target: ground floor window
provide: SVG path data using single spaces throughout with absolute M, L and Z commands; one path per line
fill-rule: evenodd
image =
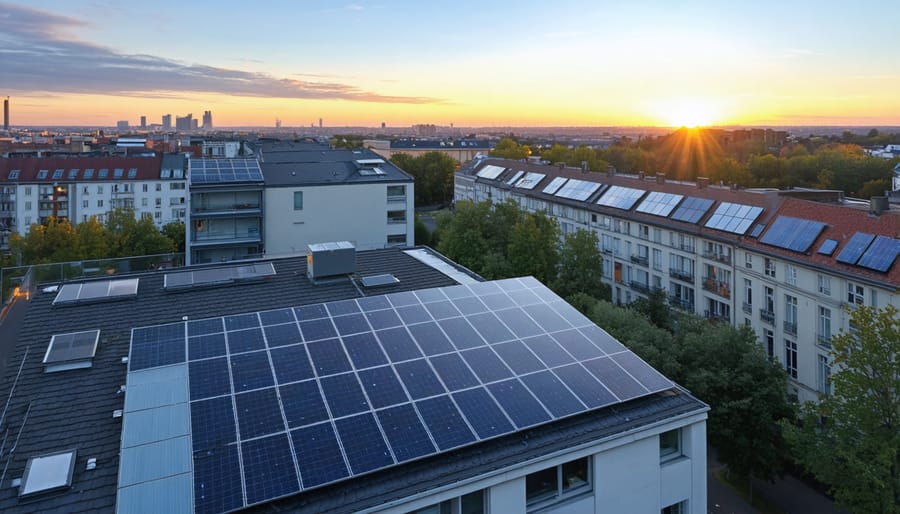
M 591 478 L 589 457 L 585 457 L 533 473 L 526 476 L 526 502 L 529 507 L 544 506 L 549 503 L 568 498 L 591 490 Z
M 408 514 L 484 514 L 487 512 L 486 505 L 486 495 L 484 490 L 480 490 L 459 497 L 444 501 L 440 503 L 409 512 Z
M 687 500 L 665 507 L 661 509 L 661 514 L 687 514 Z

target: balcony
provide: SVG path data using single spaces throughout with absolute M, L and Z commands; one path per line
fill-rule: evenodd
M 787 320 L 783 322 L 783 329 L 785 333 L 789 335 L 796 336 L 797 334 L 797 323 L 788 321 Z
M 775 322 L 775 316 L 774 312 L 763 309 L 760 309 L 760 319 L 764 322 L 774 326 Z
M 670 276 L 679 280 L 693 284 L 694 280 L 693 274 L 689 272 L 679 269 L 674 268 L 670 268 L 669 271 Z
M 631 281 L 629 285 L 630 285 L 631 289 L 643 294 L 650 294 L 650 288 L 648 284 L 640 282 L 635 281 Z
M 690 244 L 685 244 L 683 243 L 678 246 L 682 251 L 690 253 L 694 253 L 695 249 L 694 245 Z
M 633 255 L 630 258 L 631 262 L 638 264 L 642 266 L 648 266 L 649 262 L 649 261 L 647 256 Z
M 827 335 L 817 334 L 817 338 L 816 343 L 820 347 L 828 349 L 832 349 L 831 336 Z
M 688 300 L 672 297 L 669 301 L 672 306 L 681 310 L 689 312 L 694 312 L 694 304 Z
M 229 215 L 236 213 L 246 214 L 251 213 L 260 213 L 260 203 L 235 203 L 211 204 L 201 203 L 201 204 L 191 204 L 191 212 L 195 214 L 203 214 L 204 216 Z
M 727 254 L 718 253 L 714 252 L 704 252 L 703 256 L 707 259 L 716 261 L 722 263 L 726 265 L 731 265 L 731 256 Z
M 730 323 L 730 316 L 727 314 L 707 310 L 703 312 L 705 317 L 708 320 L 716 322 L 723 322 Z
M 705 277 L 702 284 L 703 289 L 716 294 L 725 298 L 730 298 L 730 287 L 728 283 L 724 281 L 719 281 L 713 278 Z
M 750 314 L 752 314 L 752 304 L 743 301 L 742 305 L 742 309 L 745 313 Z
M 608 248 L 603 248 L 602 247 L 601 252 L 605 254 L 610 255 L 612 254 L 612 249 Z

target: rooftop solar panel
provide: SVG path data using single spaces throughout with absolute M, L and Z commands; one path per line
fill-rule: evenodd
M 192 184 L 206 184 L 252 182 L 263 182 L 263 176 L 257 159 L 230 159 L 223 158 L 219 159 L 189 159 L 190 180 Z
M 822 242 L 817 251 L 817 252 L 824 255 L 832 255 L 838 245 L 838 241 L 831 239 L 827 239 Z
M 555 193 L 555 196 L 580 201 L 585 201 L 595 192 L 600 188 L 602 184 L 594 182 L 586 181 L 575 179 L 570 179 Z
M 875 238 L 875 235 L 860 232 L 856 232 L 846 244 L 840 253 L 836 256 L 836 260 L 841 263 L 850 264 L 856 264 L 866 249 Z
M 130 440 L 134 416 L 151 405 L 187 404 L 190 443 L 179 458 L 193 458 L 194 512 L 226 512 L 385 468 L 670 388 L 674 385 L 531 277 L 357 299 L 137 329 L 132 332 L 127 395 L 163 394 L 167 397 L 142 401 L 128 397 L 123 440 Z M 189 393 L 173 400 L 168 387 L 139 388 L 136 382 L 166 369 L 157 381 Z M 272 336 L 271 328 L 291 327 L 297 338 L 294 343 Z M 247 331 L 255 331 L 260 344 L 232 346 L 233 342 L 247 341 Z M 303 328 L 313 322 L 331 327 L 327 334 Z M 417 309 L 422 316 L 407 322 L 401 310 Z M 123 451 L 122 468 L 138 464 L 128 461 L 130 453 Z M 130 487 L 151 487 L 151 479 Z M 360 324 L 346 323 L 346 318 L 359 318 Z M 201 337 L 211 346 L 201 347 Z M 384 321 L 390 328 L 377 328 Z
M 516 183 L 524 174 L 525 173 L 523 170 L 519 170 L 514 173 L 514 174 L 510 179 L 506 181 L 507 186 L 508 185 L 512 185 Z
M 887 272 L 893 264 L 900 253 L 900 240 L 883 236 L 877 236 L 866 251 L 860 258 L 857 264 L 859 266 L 871 269 L 881 272 Z
M 806 252 L 825 228 L 825 223 L 786 216 L 778 216 L 766 232 L 760 239 L 762 243 L 798 252 Z
M 671 218 L 676 220 L 694 224 L 698 223 L 701 218 L 706 214 L 713 204 L 714 200 L 694 197 L 687 197 L 672 214 Z
M 762 207 L 751 206 L 747 205 L 725 202 L 721 202 L 717 208 L 704 225 L 705 227 L 737 234 L 745 234 L 749 228 L 762 212 Z
M 678 204 L 685 197 L 682 195 L 659 192 L 654 191 L 649 193 L 645 199 L 634 209 L 638 212 L 668 217 Z
M 495 179 L 506 170 L 506 168 L 499 166 L 489 164 L 484 166 L 481 170 L 476 173 L 478 177 L 492 180 Z
M 568 179 L 564 177 L 555 177 L 543 190 L 542 192 L 548 194 L 554 194 L 565 184 Z
M 630 210 L 634 205 L 646 192 L 645 190 L 624 187 L 620 186 L 612 186 L 606 190 L 596 203 L 602 206 L 607 206 L 624 210 Z
M 139 278 L 127 279 L 105 280 L 63 285 L 53 302 L 53 306 L 79 303 L 111 301 L 137 296 Z
M 541 173 L 528 172 L 525 176 L 518 181 L 515 185 L 516 188 L 531 190 L 542 180 L 547 176 Z

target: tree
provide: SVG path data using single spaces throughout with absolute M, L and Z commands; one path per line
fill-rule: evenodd
M 108 256 L 108 236 L 105 228 L 93 215 L 88 220 L 76 225 L 77 243 L 81 259 L 101 259 Z
M 509 137 L 501 139 L 493 150 L 488 154 L 492 157 L 504 158 L 508 159 L 519 160 L 524 159 L 531 155 L 531 150 L 529 146 L 525 145 L 521 145 L 513 139 Z
M 872 307 L 858 307 L 850 313 L 852 330 L 832 337 L 832 349 L 829 356 L 835 369 L 832 375 L 833 394 L 825 396 L 818 405 L 805 404 L 802 427 L 783 423 L 786 437 L 791 444 L 795 458 L 820 480 L 830 485 L 832 493 L 838 502 L 852 512 L 877 514 L 900 513 L 900 320 L 897 308 L 890 305 L 883 309 Z
M 168 253 L 174 251 L 174 244 L 158 230 L 151 216 L 142 216 L 140 220 L 135 219 L 135 211 L 130 208 L 119 208 L 109 212 L 107 217 L 106 228 L 109 240 L 110 257 L 122 257 Z
M 599 299 L 608 299 L 611 295 L 609 286 L 602 282 L 602 256 L 599 250 L 597 235 L 594 231 L 579 230 L 566 235 L 560 249 L 558 272 L 556 279 L 552 284 L 553 290 L 562 297 L 567 298 L 578 293 L 584 293 Z
M 438 204 L 446 204 L 452 196 L 453 186 L 453 176 L 458 164 L 453 158 L 442 152 L 432 151 L 417 157 L 413 157 L 407 154 L 399 153 L 391 157 L 391 162 L 399 168 L 413 176 L 415 180 L 415 206 Z
M 78 260 L 79 256 L 77 233 L 68 220 L 54 217 L 49 217 L 45 224 L 32 224 L 26 236 L 21 236 L 13 233 L 10 238 L 10 244 L 13 254 L 21 254 L 23 264 L 31 264 L 61 262 Z
M 162 232 L 172 243 L 176 251 L 182 253 L 185 251 L 185 246 L 186 228 L 184 222 L 176 220 L 168 223 L 162 227 Z
M 629 307 L 643 314 L 656 326 L 668 331 L 673 331 L 673 317 L 666 290 L 653 288 L 648 294 L 647 298 L 640 298 L 632 303 Z
M 431 233 L 428 228 L 422 220 L 418 213 L 416 213 L 414 223 L 414 244 L 428 246 L 432 244 L 432 240 Z
M 460 201 L 455 204 L 455 213 L 442 213 L 437 219 L 439 238 L 438 250 L 442 253 L 458 263 L 478 273 L 483 268 L 483 258 L 490 252 L 491 248 L 486 236 L 488 219 L 492 205 L 488 202 L 482 202 L 478 204 L 468 201 Z
M 547 216 L 541 211 L 536 213 L 525 213 L 512 228 L 507 253 L 512 274 L 518 276 L 531 275 L 543 283 L 549 283 L 556 278 L 558 257 L 559 228 L 556 220 Z

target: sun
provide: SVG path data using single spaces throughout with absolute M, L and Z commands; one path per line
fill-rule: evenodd
M 684 127 L 693 128 L 712 125 L 720 118 L 720 112 L 712 102 L 703 99 L 693 98 L 688 99 L 675 99 L 665 102 L 659 106 L 658 116 L 670 126 L 675 127 Z

